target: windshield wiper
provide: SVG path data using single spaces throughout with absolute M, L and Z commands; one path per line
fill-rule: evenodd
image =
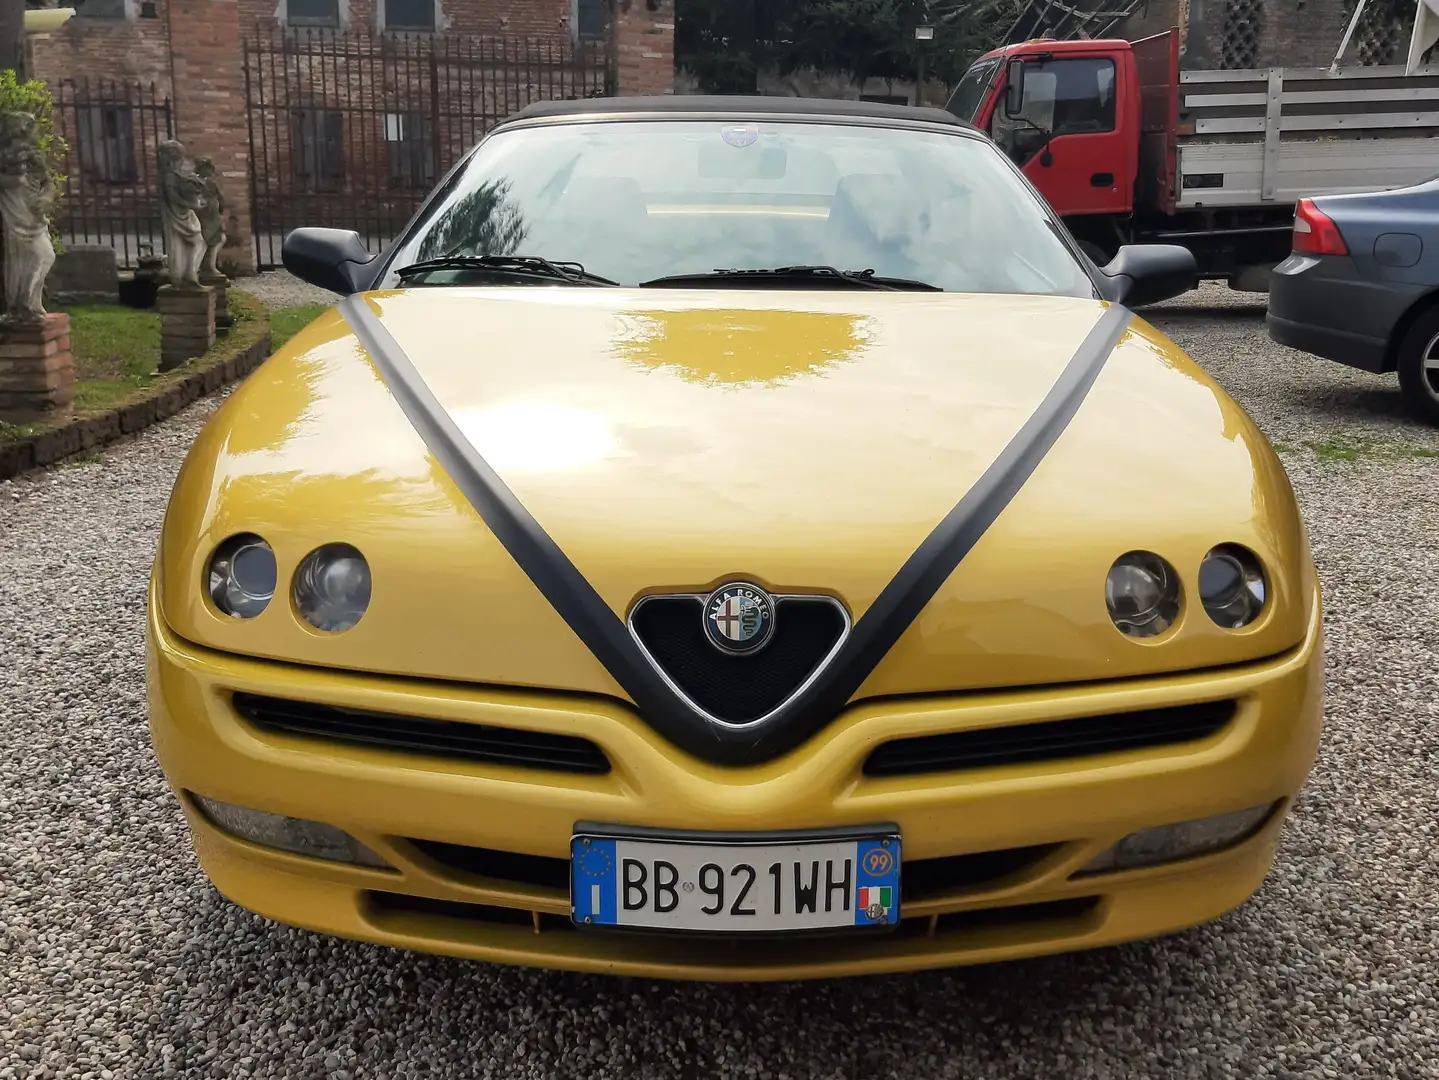
M 800 281 L 826 280 L 838 285 L 851 285 L 869 289 L 942 291 L 940 287 L 925 282 L 906 279 L 876 276 L 874 269 L 856 271 L 840 270 L 830 266 L 787 266 L 774 268 L 735 269 L 717 269 L 713 271 L 665 276 L 640 283 L 641 287 L 676 286 L 691 284 L 712 284 L 719 281 L 733 280 L 747 283 L 769 281 L 778 283 Z
M 618 282 L 586 271 L 580 263 L 553 261 L 542 257 L 522 255 L 502 255 L 468 256 L 450 255 L 420 261 L 398 268 L 395 272 L 401 280 L 435 270 L 459 270 L 527 280 L 562 281 L 577 285 L 604 286 L 617 286 Z

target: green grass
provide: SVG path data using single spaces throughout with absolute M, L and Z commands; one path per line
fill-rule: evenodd
M 119 304 L 66 306 L 52 309 L 70 315 L 70 344 L 75 373 L 74 417 L 103 412 L 144 397 L 149 391 L 184 378 L 253 342 L 260 332 L 256 324 L 266 312 L 257 299 L 233 289 L 229 293 L 229 309 L 235 324 L 227 336 L 218 337 L 212 349 L 205 355 L 162 375 L 156 371 L 160 355 L 160 316 L 158 311 L 137 310 Z M 54 422 L 17 425 L 0 422 L 0 443 L 21 439 L 52 427 Z M 301 319 L 297 329 L 314 316 Z
M 74 404 L 77 411 L 105 408 L 149 385 L 158 361 L 160 346 L 160 317 L 158 312 L 132 309 L 118 304 L 77 306 L 64 309 L 71 319 L 71 349 L 76 379 Z
M 1401 443 L 1381 442 L 1367 438 L 1341 436 L 1323 440 L 1306 441 L 1303 445 L 1313 452 L 1318 461 L 1328 463 L 1353 461 L 1362 459 L 1375 460 L 1411 458 L 1439 458 L 1439 449 Z
M 292 337 L 329 308 L 326 304 L 309 304 L 276 309 L 270 313 L 271 335 L 271 351 L 276 352 Z

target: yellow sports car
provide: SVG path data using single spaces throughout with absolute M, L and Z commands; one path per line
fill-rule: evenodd
M 993 143 L 940 110 L 795 98 L 672 98 L 540 103 L 515 114 L 460 160 L 384 254 L 371 254 L 354 233 L 302 228 L 285 238 L 285 265 L 345 297 L 253 373 L 212 417 L 177 478 L 153 570 L 147 625 L 152 744 L 184 809 L 204 872 L 225 897 L 272 920 L 346 937 L 480 960 L 656 978 L 789 979 L 923 969 L 1101 946 L 1203 923 L 1243 903 L 1265 879 L 1284 820 L 1315 759 L 1321 723 L 1321 612 L 1315 572 L 1289 481 L 1267 440 L 1217 384 L 1131 309 L 1193 286 L 1194 259 L 1180 247 L 1129 247 L 1097 268 Z

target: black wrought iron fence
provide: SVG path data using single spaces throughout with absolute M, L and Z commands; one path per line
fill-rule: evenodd
M 402 35 L 293 29 L 262 31 L 243 46 L 252 170 L 251 205 L 258 266 L 278 266 L 283 235 L 297 226 L 310 225 L 355 229 L 377 251 L 398 232 L 439 177 L 495 124 L 532 101 L 602 96 L 609 89 L 607 55 L 602 45 L 558 40 L 475 37 L 458 35 Z
M 62 242 L 69 244 L 102 244 L 114 247 L 120 267 L 133 268 L 147 246 L 157 255 L 163 253 L 162 230 L 155 174 L 156 149 L 161 142 L 174 136 L 171 103 L 153 84 L 82 78 L 61 80 L 51 87 L 55 105 L 55 127 L 68 145 L 65 188 L 55 222 Z

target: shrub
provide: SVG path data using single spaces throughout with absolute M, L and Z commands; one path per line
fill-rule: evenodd
M 54 176 L 56 207 L 51 214 L 51 228 L 53 234 L 58 218 L 58 204 L 64 193 L 66 178 L 66 167 L 68 148 L 62 136 L 55 130 L 54 119 L 55 107 L 51 93 L 44 82 L 33 79 L 20 84 L 13 69 L 0 70 L 0 112 L 28 112 L 35 117 L 41 151 L 46 155 Z

